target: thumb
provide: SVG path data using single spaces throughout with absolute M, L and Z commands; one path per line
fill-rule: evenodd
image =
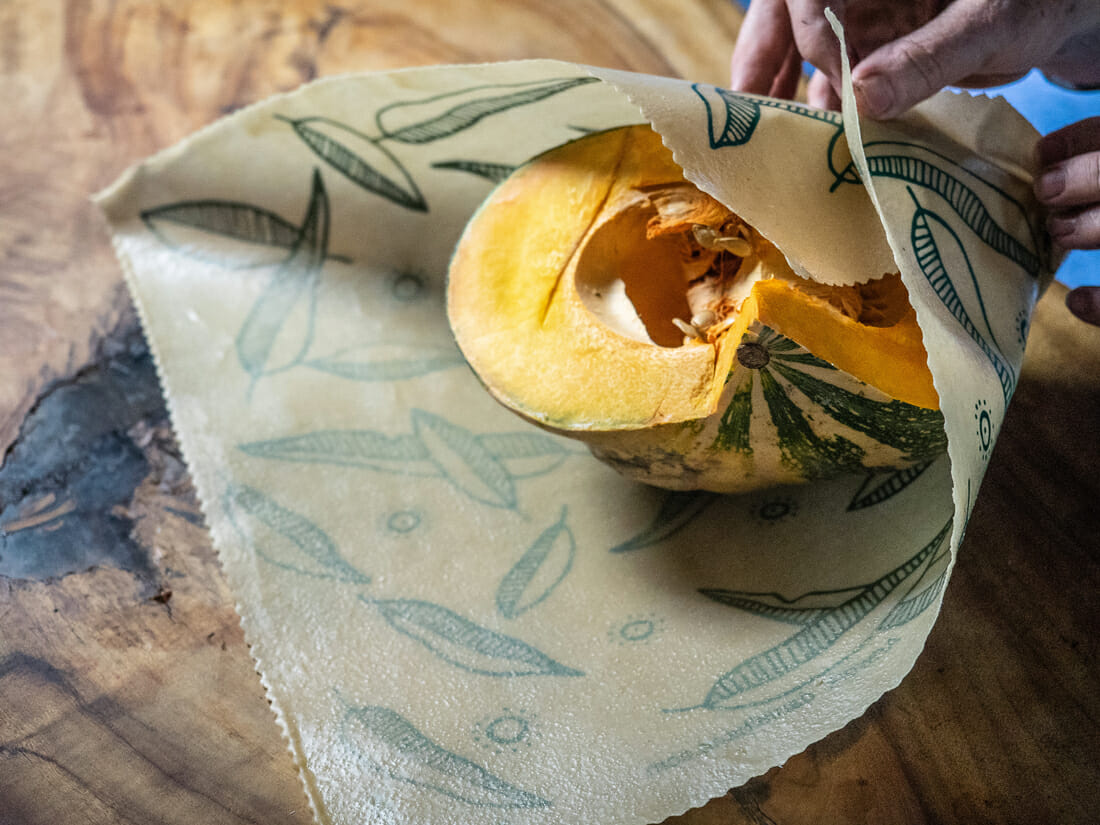
M 853 83 L 861 113 L 879 120 L 896 117 L 914 105 L 944 88 L 979 73 L 991 57 L 1001 49 L 1004 29 L 990 20 L 983 3 L 975 0 L 956 0 L 925 25 L 904 36 L 882 46 L 860 61 L 853 71 Z

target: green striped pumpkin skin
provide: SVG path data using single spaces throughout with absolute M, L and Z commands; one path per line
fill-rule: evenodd
M 947 450 L 942 413 L 897 401 L 831 365 L 768 327 L 756 322 L 744 335 L 716 413 L 707 418 L 635 431 L 584 433 L 584 437 L 595 456 L 631 479 L 670 489 L 735 493 L 884 469 L 900 469 L 925 463 Z

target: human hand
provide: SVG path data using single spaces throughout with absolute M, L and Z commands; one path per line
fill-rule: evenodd
M 861 113 L 878 118 L 894 117 L 947 85 L 972 86 L 1002 85 L 1037 67 L 1057 82 L 1085 86 L 1100 84 L 1100 3 L 1076 3 L 1069 0 L 1001 0 L 996 4 L 981 0 L 915 0 L 909 4 L 885 0 L 753 0 L 745 17 L 731 61 L 731 87 L 737 90 L 792 98 L 797 88 L 803 58 L 818 68 L 807 89 L 810 104 L 824 108 L 839 108 L 840 58 L 835 37 L 824 16 L 825 6 L 831 6 L 844 24 L 856 97 Z M 1066 249 L 1100 249 L 1100 118 L 1091 118 L 1046 136 L 1038 147 L 1042 172 L 1036 183 L 1037 196 L 1051 211 L 1048 227 L 1056 243 Z M 1081 287 L 1070 292 L 1067 303 L 1076 316 L 1100 325 L 1100 287 Z
M 1003 0 L 994 4 L 984 0 L 915 0 L 906 4 L 890 0 L 753 0 L 746 15 L 731 62 L 731 85 L 736 90 L 790 97 L 797 86 L 799 60 L 806 59 L 819 70 L 809 85 L 810 104 L 838 108 L 841 70 L 835 38 L 824 16 L 824 8 L 831 5 L 844 25 L 853 68 L 853 84 L 861 113 L 876 118 L 894 117 L 948 85 L 984 86 L 1004 84 L 1037 67 L 1060 82 L 1081 85 L 1100 84 L 1100 3 L 1065 0 Z
M 1040 172 L 1035 181 L 1035 191 L 1038 198 L 1049 210 L 1048 229 L 1055 243 L 1065 249 L 1100 249 L 1100 117 L 1093 117 L 1069 125 L 1041 138 L 1038 145 Z M 1085 286 L 1072 290 L 1067 298 L 1067 305 L 1074 314 L 1087 322 L 1100 325 L 1100 286 Z

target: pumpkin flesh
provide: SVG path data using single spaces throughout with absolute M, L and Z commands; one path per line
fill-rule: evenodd
M 753 358 L 751 336 L 771 329 L 864 384 L 883 398 L 933 411 L 939 408 L 914 312 L 897 274 L 868 273 L 868 283 L 853 287 L 829 287 L 797 276 L 774 245 L 687 181 L 656 133 L 644 125 L 599 133 L 557 148 L 519 169 L 496 189 L 469 223 L 452 259 L 448 290 L 448 313 L 459 347 L 488 390 L 505 405 L 541 425 L 629 456 L 632 435 L 641 450 L 660 444 L 662 452 L 699 452 L 699 443 L 689 448 L 676 425 L 689 424 L 697 436 L 702 422 L 724 412 L 730 375 Z

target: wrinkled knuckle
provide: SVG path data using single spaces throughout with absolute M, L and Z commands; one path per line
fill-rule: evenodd
M 1087 165 L 1085 175 L 1086 184 L 1088 188 L 1087 193 L 1092 201 L 1100 203 L 1100 152 L 1092 152 L 1085 156 Z
M 937 52 L 917 41 L 908 40 L 898 43 L 899 59 L 902 65 L 908 68 L 908 73 L 915 82 L 919 83 L 922 87 L 919 91 L 924 95 L 935 93 L 945 86 L 948 81 L 944 64 Z
M 1081 213 L 1076 221 L 1075 244 L 1076 248 L 1092 250 L 1100 248 L 1100 204 Z

